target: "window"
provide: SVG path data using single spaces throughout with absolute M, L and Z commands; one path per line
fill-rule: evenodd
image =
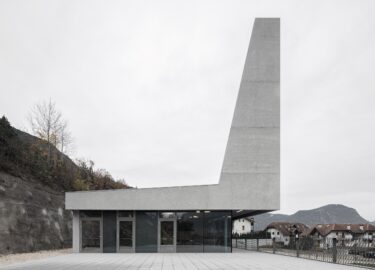
M 99 219 L 102 215 L 102 211 L 93 211 L 87 210 L 89 211 L 80 211 L 80 216 L 81 218 L 90 217 L 99 217 Z
M 118 217 L 125 217 L 132 218 L 133 216 L 133 211 L 118 211 Z
M 279 235 L 279 232 L 277 232 L 277 235 Z
M 85 251 L 100 249 L 101 245 L 100 236 L 101 232 L 100 228 L 101 224 L 100 220 L 88 220 L 84 219 L 81 223 L 82 233 L 82 250 Z
M 160 234 L 161 232 L 160 239 L 160 244 L 163 245 L 174 245 L 174 221 L 161 221 L 160 224 Z
M 136 252 L 157 252 L 157 239 L 158 235 L 157 233 L 158 223 L 157 225 L 158 219 L 157 212 L 150 212 L 136 211 L 136 231 L 135 229 L 136 236 Z
M 126 247 L 131 248 L 133 245 L 133 221 L 124 220 L 120 220 L 122 221 L 119 221 L 119 247 Z
M 245 229 L 245 226 L 243 224 L 242 226 L 242 231 L 246 230 Z
M 160 212 L 159 215 L 160 218 L 175 218 L 175 213 L 173 212 Z
M 231 212 L 227 211 L 208 211 L 200 212 L 177 212 L 177 252 L 231 252 L 231 227 L 232 223 L 231 216 Z
M 225 212 L 213 211 L 215 212 L 205 213 L 204 216 L 204 252 L 231 252 L 231 212 L 227 211 Z
M 197 212 L 177 212 L 177 252 L 203 252 L 203 213 Z

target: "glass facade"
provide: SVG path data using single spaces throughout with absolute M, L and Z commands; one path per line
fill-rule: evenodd
M 122 220 L 120 221 L 119 222 L 119 248 L 132 248 L 133 246 L 133 221 L 130 221 Z
M 175 218 L 175 212 L 159 212 L 159 217 L 162 218 Z
M 115 211 L 103 211 L 103 215 L 102 213 L 103 219 L 103 252 L 106 253 L 112 253 L 116 252 L 117 237 L 117 212 Z
M 230 211 L 197 211 L 193 212 L 177 212 L 177 252 L 231 252 L 231 232 L 232 228 L 231 213 Z
M 210 212 L 208 211 L 204 213 L 204 252 L 231 252 L 231 246 L 231 213 L 227 211 L 221 212 L 216 211 Z
M 134 214 L 134 212 L 132 211 L 118 211 L 118 217 L 120 217 L 133 218 Z
M 198 211 L 190 212 L 177 212 L 177 252 L 203 252 L 203 213 Z
M 157 242 L 158 237 L 157 232 L 158 224 L 157 226 L 158 221 L 158 217 L 157 212 L 150 212 L 136 211 L 136 240 L 135 251 L 140 253 L 157 252 Z
M 82 251 L 94 251 L 98 252 L 101 248 L 105 252 L 206 252 L 231 252 L 231 236 L 232 224 L 231 211 L 193 211 L 173 212 L 151 211 L 80 211 L 81 225 L 81 247 Z M 166 251 L 165 247 L 171 247 Z
M 161 221 L 160 224 L 160 245 L 173 245 L 174 243 L 174 221 Z
M 101 224 L 100 220 L 89 220 L 83 219 L 81 222 L 81 227 L 82 233 L 81 237 L 82 241 L 82 247 L 81 247 L 83 252 L 88 252 L 92 251 L 92 252 L 100 250 L 101 246 L 101 227 L 100 229 Z
M 90 211 L 86 210 L 88 211 L 80 211 L 80 216 L 81 218 L 85 218 L 96 217 L 101 218 L 102 214 L 102 211 Z

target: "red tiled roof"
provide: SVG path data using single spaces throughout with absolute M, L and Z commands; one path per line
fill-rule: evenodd
M 317 231 L 320 235 L 325 236 L 332 232 L 349 232 L 353 233 L 358 234 L 369 232 L 375 232 L 375 226 L 370 224 L 317 224 L 312 227 L 303 234 L 306 235 L 310 235 Z
M 308 230 L 308 226 L 304 225 L 306 224 L 298 223 L 280 222 L 272 222 L 267 226 L 265 230 L 272 229 L 270 228 L 276 229 L 281 232 L 285 237 L 285 235 L 289 235 L 295 230 L 300 234 L 305 231 Z

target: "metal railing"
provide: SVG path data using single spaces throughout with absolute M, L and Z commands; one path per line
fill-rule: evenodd
M 290 238 L 290 241 L 284 242 L 278 242 L 274 239 L 232 239 L 232 246 L 234 248 L 243 249 L 251 251 L 256 251 L 291 256 L 314 260 L 347 265 L 353 265 L 371 268 L 375 268 L 375 242 L 358 239 L 353 240 L 349 239 L 323 238 L 303 237 L 299 239 Z

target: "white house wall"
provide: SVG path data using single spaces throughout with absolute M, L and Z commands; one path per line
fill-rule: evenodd
M 246 234 L 251 232 L 252 230 L 251 222 L 248 219 L 244 218 L 239 218 L 241 219 L 234 220 L 233 223 L 232 229 L 232 233 L 236 233 L 240 235 L 242 234 Z

